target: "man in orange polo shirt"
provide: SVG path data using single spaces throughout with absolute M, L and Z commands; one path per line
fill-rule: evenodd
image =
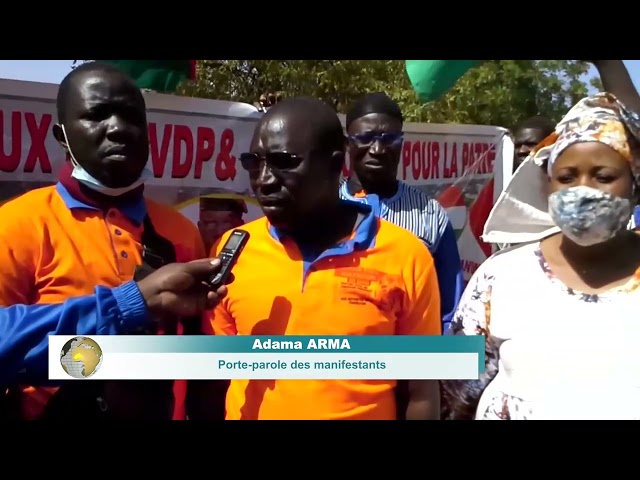
M 346 144 L 341 123 L 331 107 L 315 99 L 295 98 L 282 101 L 269 109 L 255 130 L 250 152 L 241 156 L 242 165 L 248 171 L 253 190 L 266 216 L 242 226 L 251 236 L 233 271 L 234 280 L 228 287 L 227 297 L 215 308 L 211 324 L 216 335 L 441 335 L 441 326 L 438 285 L 432 257 L 419 240 L 403 229 L 376 217 L 375 206 L 339 199 L 338 186 L 345 155 Z M 362 419 L 397 420 L 395 381 L 327 380 L 231 380 L 226 405 L 227 419 Z M 439 394 L 437 381 L 412 381 L 409 385 L 408 407 L 400 416 L 410 419 L 439 419 Z M 227 232 L 212 250 L 216 255 L 229 237 Z
M 0 207 L 0 306 L 58 304 L 70 298 L 92 294 L 97 285 L 112 288 L 141 277 L 165 263 L 191 261 L 205 256 L 203 244 L 195 225 L 175 210 L 143 197 L 144 181 L 151 175 L 146 167 L 149 151 L 145 99 L 131 78 L 113 66 L 92 62 L 76 68 L 61 82 L 57 99 L 58 124 L 53 127 L 54 136 L 66 152 L 69 162 L 62 168 L 57 185 L 32 190 Z M 82 388 L 71 388 L 72 381 L 60 388 L 47 386 L 46 379 L 33 379 L 38 386 L 8 385 L 8 391 L 20 397 L 22 419 L 32 419 L 57 417 L 81 419 L 99 415 L 96 394 L 84 383 Z M 109 391 L 118 391 L 118 403 L 129 405 L 128 418 L 184 418 L 185 383 L 141 382 L 120 382 Z M 176 321 L 164 324 L 165 333 L 170 333 L 179 328 Z

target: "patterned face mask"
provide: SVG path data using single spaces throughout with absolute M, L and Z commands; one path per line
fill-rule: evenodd
M 606 192 L 586 186 L 577 186 L 555 192 L 549 196 L 549 214 L 565 236 L 577 244 L 583 246 L 590 246 L 608 241 L 622 231 L 626 230 L 633 210 L 630 200 L 612 195 Z

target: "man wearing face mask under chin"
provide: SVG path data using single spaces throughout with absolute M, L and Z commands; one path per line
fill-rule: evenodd
M 521 235 L 537 226 L 542 239 L 497 253 L 480 267 L 471 280 L 454 317 L 453 332 L 459 335 L 484 335 L 486 339 L 486 371 L 478 381 L 444 381 L 443 385 L 446 419 L 640 419 L 640 324 L 636 321 L 640 304 L 640 236 L 626 228 L 636 201 L 640 154 L 640 116 L 631 112 L 611 94 L 603 93 L 580 101 L 558 125 L 555 134 L 547 138 L 523 164 L 510 184 L 518 186 L 499 199 L 492 213 L 493 218 L 512 219 L 514 234 Z M 484 232 L 494 230 L 491 217 Z M 537 200 L 537 192 L 548 192 Z M 510 228 L 502 224 L 503 233 Z
M 3 247 L 0 251 L 0 305 L 60 304 L 68 299 L 92 294 L 97 285 L 114 288 L 132 280 L 138 281 L 165 264 L 189 261 L 205 257 L 204 248 L 196 226 L 172 208 L 143 197 L 144 181 L 151 176 L 147 168 L 149 149 L 145 101 L 143 95 L 131 78 L 113 66 L 92 62 L 76 68 L 61 82 L 57 98 L 58 124 L 53 127 L 53 134 L 66 153 L 69 160 L 61 170 L 57 185 L 31 191 L 1 207 L 0 241 Z M 179 382 L 71 382 L 67 385 L 48 385 L 45 375 L 33 373 L 30 385 L 9 385 L 7 390 L 20 406 L 16 416 L 25 419 L 153 418 L 158 419 L 185 419 L 186 383 Z M 163 334 L 195 333 L 199 331 L 199 318 L 186 319 L 170 318 L 158 329 L 120 333 Z M 47 371 L 39 366 L 33 372 Z M 20 378 L 30 378 L 28 371 Z M 25 335 L 15 335 L 24 341 Z

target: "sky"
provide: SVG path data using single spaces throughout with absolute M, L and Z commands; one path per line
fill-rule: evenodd
M 73 60 L 0 60 L 0 78 L 32 81 L 58 84 L 71 69 Z M 624 60 L 636 87 L 640 90 L 640 60 Z M 588 75 L 593 77 L 596 73 L 593 67 Z

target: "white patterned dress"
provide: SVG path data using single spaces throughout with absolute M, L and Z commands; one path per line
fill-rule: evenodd
M 568 288 L 553 275 L 541 252 L 538 242 L 497 253 L 480 267 L 471 280 L 462 298 L 452 324 L 454 335 L 486 335 L 487 370 L 478 381 L 443 381 L 445 418 L 510 420 L 539 419 L 640 419 L 640 270 L 624 285 L 597 295 L 584 294 Z

